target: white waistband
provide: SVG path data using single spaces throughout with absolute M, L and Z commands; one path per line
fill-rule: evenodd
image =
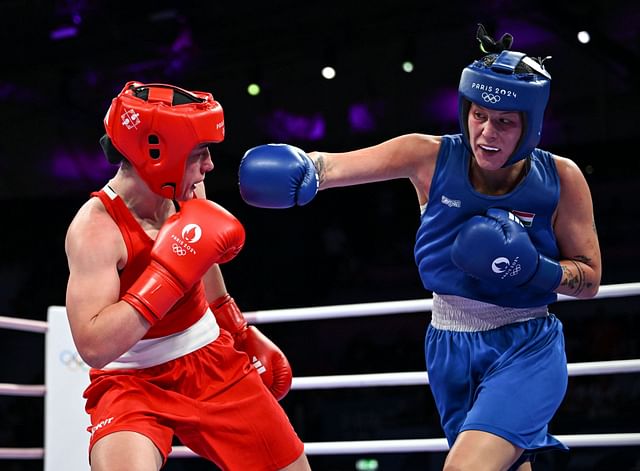
M 219 327 L 211 310 L 208 308 L 200 319 L 184 331 L 164 337 L 140 340 L 128 351 L 112 362 L 103 367 L 102 370 L 127 369 L 139 369 L 146 368 L 160 364 L 188 354 L 210 343 L 219 337 Z
M 545 317 L 549 314 L 547 306 L 527 308 L 517 308 L 500 306 L 454 295 L 439 295 L 433 292 L 433 301 L 431 325 L 437 329 L 453 331 L 468 332 L 484 331 L 494 329 L 512 323 L 521 322 L 540 317 Z

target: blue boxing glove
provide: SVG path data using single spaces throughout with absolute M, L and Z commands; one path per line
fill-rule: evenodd
M 255 147 L 247 151 L 241 161 L 239 171 L 239 178 L 240 192 L 243 199 L 248 204 L 263 208 L 288 208 L 296 205 L 303 206 L 312 200 L 318 191 L 318 178 L 314 164 L 305 152 L 296 147 L 284 144 L 268 144 Z
M 484 280 L 493 281 L 507 288 L 530 286 L 546 292 L 554 291 L 559 284 L 562 276 L 562 270 L 559 263 L 539 253 L 529 237 L 527 232 L 520 220 L 511 212 L 496 208 L 490 208 L 485 215 L 474 216 L 463 225 L 454 242 L 451 252 L 451 259 L 456 266 L 471 276 Z

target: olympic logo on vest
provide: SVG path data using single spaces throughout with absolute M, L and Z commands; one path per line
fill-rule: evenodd
M 484 101 L 490 103 L 494 104 L 498 103 L 501 99 L 502 98 L 498 95 L 494 94 L 485 92 L 483 92 L 481 96 Z

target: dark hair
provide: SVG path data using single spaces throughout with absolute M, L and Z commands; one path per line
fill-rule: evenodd
M 126 159 L 113 145 L 110 139 L 106 133 L 100 138 L 99 142 L 107 159 L 109 163 L 114 164 L 118 164 Z

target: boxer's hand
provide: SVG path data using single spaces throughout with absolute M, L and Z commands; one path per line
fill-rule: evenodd
M 158 233 L 151 252 L 151 263 L 121 298 L 138 310 L 152 325 L 164 316 L 171 308 L 204 274 L 215 263 L 223 263 L 233 258 L 241 249 L 244 243 L 245 235 L 244 228 L 238 220 L 222 207 L 208 200 L 202 199 L 194 199 L 182 203 L 179 211 L 168 219 Z
M 304 151 L 296 147 L 284 144 L 268 144 L 255 147 L 247 151 L 240 162 L 239 177 L 240 192 L 244 201 L 251 205 L 264 208 L 288 208 L 296 205 L 303 206 L 312 200 L 318 191 L 318 178 L 313 162 Z
M 234 338 L 234 347 L 239 351 L 245 352 L 260 375 L 263 382 L 277 400 L 282 399 L 290 389 L 292 381 L 292 371 L 289 363 L 283 352 L 254 326 L 249 326 L 234 300 L 227 294 L 212 302 L 210 306 L 220 327 L 231 333 Z
M 507 288 L 530 286 L 549 293 L 558 287 L 561 279 L 562 271 L 559 263 L 539 253 L 531 241 L 526 230 L 518 218 L 510 212 L 501 209 L 493 208 L 487 211 L 486 215 L 473 217 L 463 225 L 452 246 L 451 259 L 457 267 L 474 277 L 495 282 Z

